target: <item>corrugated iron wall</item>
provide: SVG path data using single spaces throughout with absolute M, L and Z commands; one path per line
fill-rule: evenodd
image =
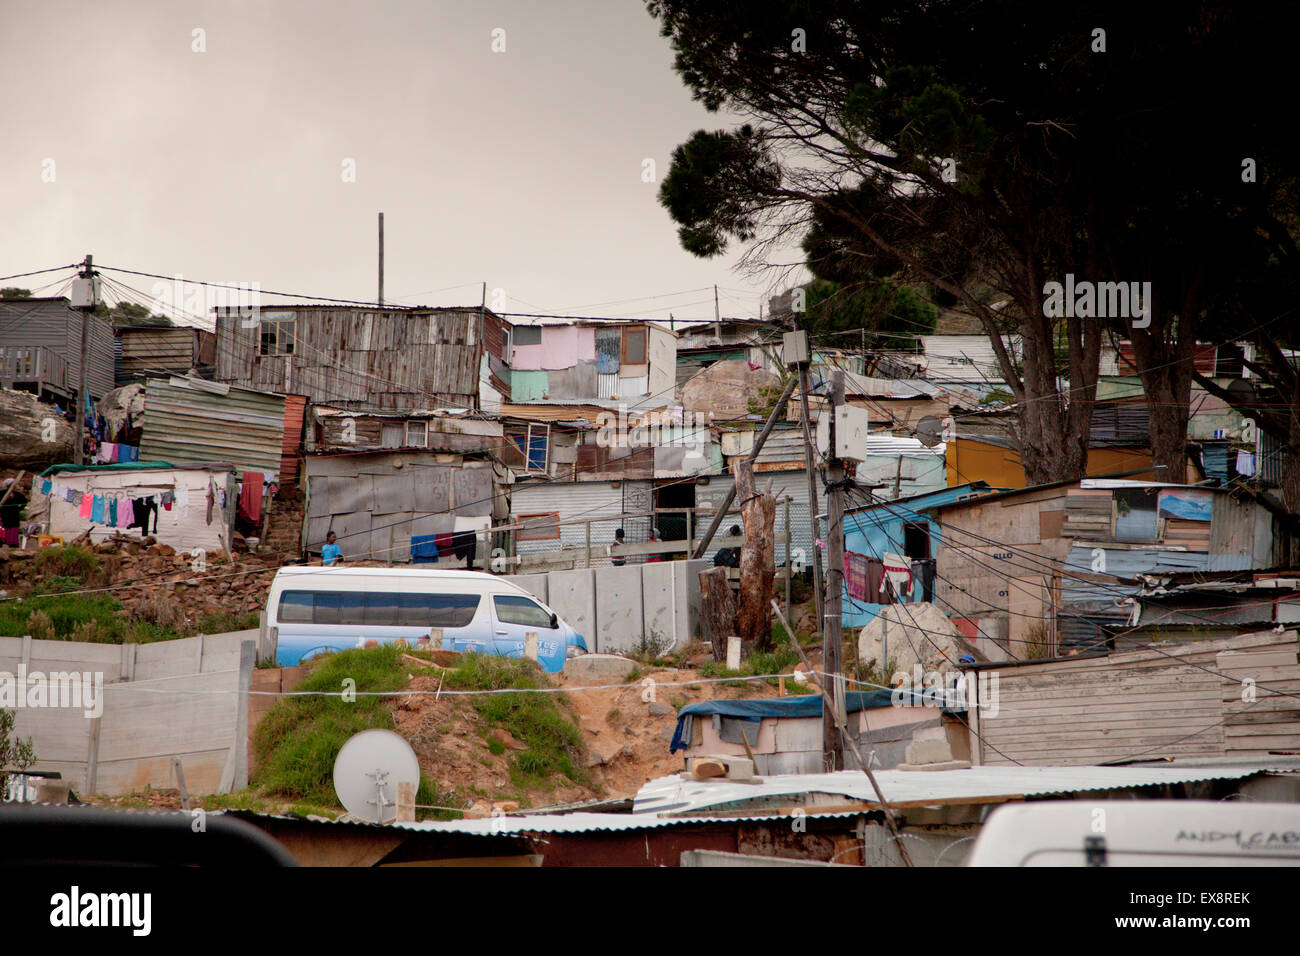
M 292 355 L 259 355 L 259 328 L 245 328 L 239 316 L 217 317 L 218 347 L 216 379 L 242 387 L 306 395 L 312 402 L 396 410 L 412 410 L 451 406 L 478 407 L 480 361 L 482 353 L 480 309 L 449 309 L 426 312 L 361 310 L 346 308 L 280 308 L 266 314 L 291 314 L 295 317 Z
M 307 397 L 299 395 L 285 396 L 284 419 L 284 430 L 281 454 L 280 481 L 282 485 L 297 483 L 300 467 L 300 457 L 303 435 L 303 428 Z
M 233 388 L 225 396 L 174 384 L 165 379 L 150 379 L 146 386 L 140 458 L 147 461 L 167 461 L 175 464 L 228 462 L 241 472 L 246 471 L 279 474 L 282 466 L 285 442 L 286 401 L 283 396 Z
M 196 344 L 197 330 L 182 327 L 162 329 L 124 329 L 119 334 L 122 345 L 122 374 L 127 377 L 140 376 L 150 372 L 166 371 L 183 374 L 196 364 Z

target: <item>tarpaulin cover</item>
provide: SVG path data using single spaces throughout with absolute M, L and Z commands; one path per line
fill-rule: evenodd
M 817 694 L 797 697 L 703 701 L 686 706 L 679 711 L 676 728 L 670 748 L 670 753 L 686 749 L 687 722 L 693 718 L 708 715 L 720 715 L 725 717 L 757 719 L 768 718 L 809 718 L 822 716 L 822 697 Z M 848 692 L 845 699 L 846 713 L 854 713 L 864 709 L 892 706 L 894 690 L 883 689 L 865 692 Z M 915 705 L 925 702 L 923 691 L 913 692 Z
M 128 471 L 148 469 L 172 469 L 176 467 L 170 463 L 161 461 L 149 462 L 137 462 L 79 466 L 72 464 L 59 464 L 51 466 L 41 473 L 39 477 L 46 477 L 52 475 L 79 472 L 99 472 Z M 204 466 L 185 466 L 185 468 L 195 468 Z

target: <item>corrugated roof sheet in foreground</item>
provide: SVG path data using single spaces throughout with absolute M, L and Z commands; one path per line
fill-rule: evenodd
M 405 830 L 489 836 L 515 836 L 526 833 L 567 833 L 622 832 L 697 824 L 710 821 L 709 811 L 721 811 L 730 804 L 750 800 L 818 792 L 842 795 L 849 799 L 875 801 L 869 780 L 861 772 L 845 771 L 841 773 L 769 776 L 754 784 L 719 781 L 689 781 L 673 775 L 648 782 L 637 795 L 634 813 L 577 812 L 564 814 L 512 815 L 480 819 L 387 824 Z M 1008 796 L 1034 796 L 1125 789 L 1222 779 L 1243 779 L 1264 771 L 1266 763 L 1247 766 L 1200 767 L 984 767 L 931 773 L 885 770 L 875 774 L 888 800 L 897 803 L 989 799 Z M 751 813 L 725 819 L 753 821 L 780 819 L 786 815 L 770 808 L 757 808 Z M 855 810 L 822 813 L 810 808 L 808 816 L 849 817 L 863 812 Z M 330 821 L 319 825 L 370 827 L 379 825 L 353 821 Z M 252 819 L 263 815 L 235 810 L 232 814 Z M 661 816 L 693 812 L 694 816 Z
M 884 770 L 874 773 L 887 800 L 892 803 L 937 804 L 959 800 L 970 801 L 1011 796 L 1036 796 L 1166 785 L 1217 779 L 1240 779 L 1260 772 L 1256 767 L 1206 768 L 1103 767 L 1095 766 L 1063 767 L 1042 766 L 1028 767 L 980 766 L 962 770 L 927 772 Z M 817 793 L 841 795 L 848 799 L 874 801 L 876 796 L 865 773 L 845 771 L 839 773 L 771 776 L 756 784 L 686 780 L 676 776 L 656 779 L 642 787 L 633 803 L 635 813 L 693 812 L 715 810 L 759 799 Z

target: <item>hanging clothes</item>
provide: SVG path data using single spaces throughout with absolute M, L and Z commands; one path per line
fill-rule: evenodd
M 90 518 L 92 523 L 103 524 L 105 519 L 105 500 L 103 496 L 94 494 Z
M 52 481 L 49 479 L 45 479 L 41 487 L 41 494 L 47 495 L 51 492 L 52 486 Z
M 923 560 L 913 560 L 912 565 L 912 579 L 921 581 L 922 595 L 921 600 L 928 603 L 934 601 L 934 585 L 936 570 L 936 559 L 927 559 Z
M 866 601 L 867 595 L 868 560 L 866 555 L 845 551 L 845 580 L 848 596 L 855 600 Z
M 172 491 L 164 491 L 161 496 L 161 503 L 164 510 L 171 511 L 176 498 Z
M 894 602 L 902 602 L 910 599 L 912 584 L 911 565 L 908 559 L 896 554 L 887 553 L 883 555 L 885 576 L 894 597 Z
M 89 494 L 85 494 L 82 499 L 79 511 L 79 517 L 87 520 L 91 519 L 93 510 L 94 496 Z
M 142 534 L 148 535 L 149 498 L 139 497 L 131 500 L 132 520 L 128 527 L 140 527 Z
M 181 485 L 176 487 L 175 492 L 175 500 L 178 507 L 185 510 L 189 505 L 189 490 L 187 486 Z
M 867 603 L 878 604 L 885 603 L 881 587 L 884 574 L 883 562 L 878 558 L 866 557 L 866 586 L 864 599 Z
M 251 472 L 245 472 L 242 477 L 242 482 L 239 503 L 239 512 L 251 522 L 257 522 L 261 520 L 261 510 L 263 494 L 263 473 Z
M 109 526 L 118 527 L 118 500 L 114 498 L 109 500 L 108 513 L 107 519 L 105 523 Z
M 133 500 L 125 497 L 120 503 L 118 521 L 117 526 L 121 528 L 127 528 L 131 527 L 135 524 Z

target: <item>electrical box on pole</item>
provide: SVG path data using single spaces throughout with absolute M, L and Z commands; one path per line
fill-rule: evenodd
M 808 363 L 810 359 L 808 339 L 806 331 L 783 332 L 782 343 L 782 357 L 784 364 L 788 367 L 796 367 L 803 363 Z
M 869 414 L 867 410 L 859 407 L 842 404 L 834 406 L 834 445 L 833 449 L 830 423 L 831 415 L 828 408 L 818 417 L 816 438 L 818 450 L 828 458 L 835 458 L 858 462 L 865 460 L 867 439 L 869 428 Z
M 79 310 L 92 311 L 100 302 L 100 277 L 96 274 L 79 275 L 73 279 L 70 295 L 71 308 Z

